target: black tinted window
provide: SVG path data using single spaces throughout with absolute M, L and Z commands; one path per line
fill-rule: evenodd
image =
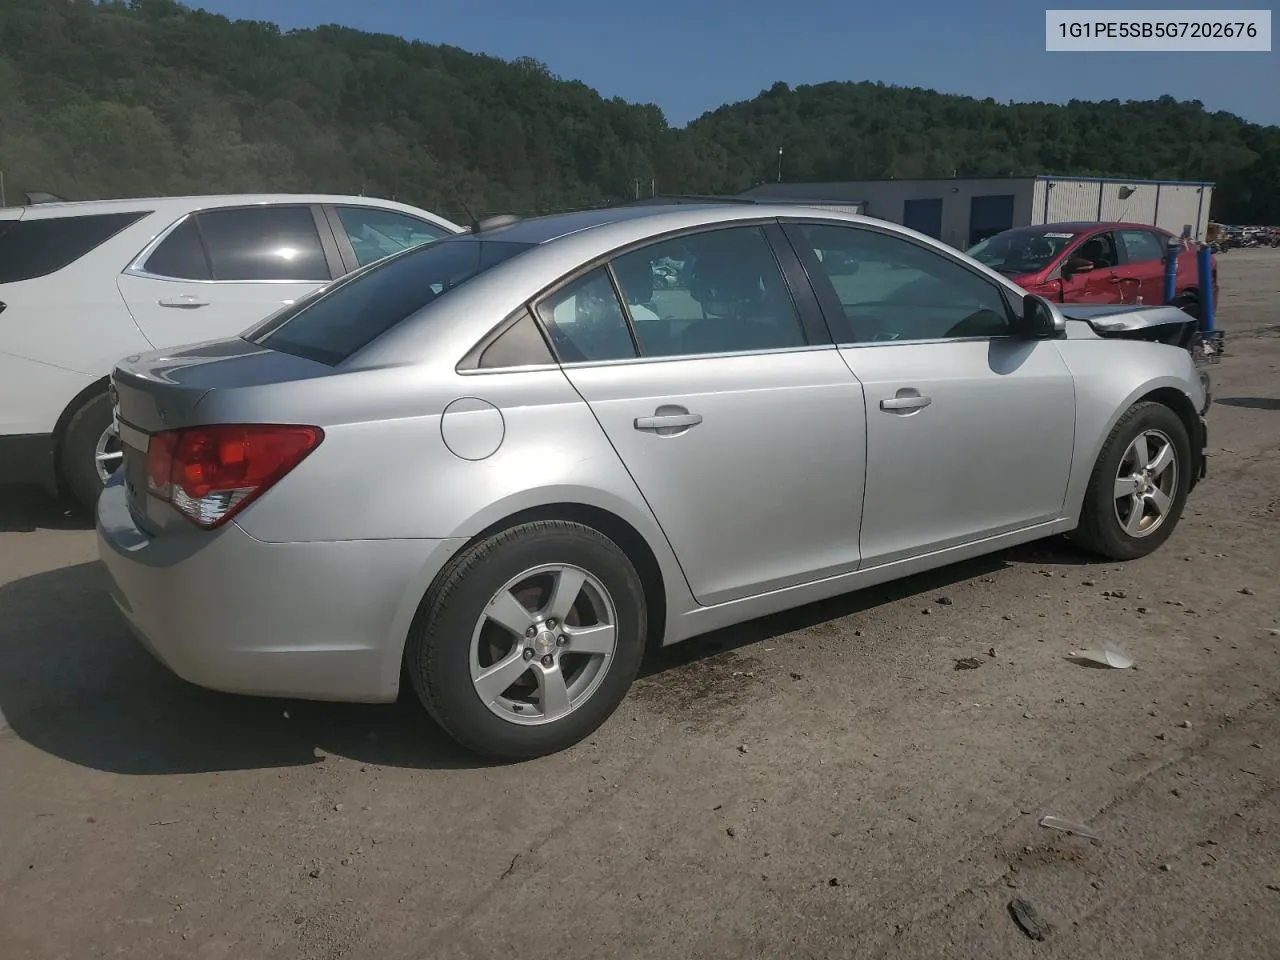
M 0 284 L 47 276 L 74 262 L 126 227 L 147 215 L 146 211 L 104 214 L 0 222 Z
M 168 235 L 148 258 L 142 268 L 147 272 L 159 276 L 179 279 L 200 280 L 211 280 L 212 275 L 194 218 L 188 216 L 175 228 Z
M 623 311 L 606 269 L 598 268 L 551 295 L 540 305 L 539 310 L 560 359 L 565 363 L 614 360 L 635 357 L 635 350 Z
M 667 356 L 766 350 L 802 346 L 807 342 L 784 279 L 764 232 L 756 227 L 738 227 L 707 232 L 658 243 L 618 257 L 612 264 L 632 319 L 642 355 Z
M 1007 303 L 996 285 L 951 259 L 908 240 L 860 228 L 824 226 L 803 226 L 800 231 L 818 262 L 852 328 L 855 341 L 916 340 L 1007 335 L 1009 320 Z
M 330 272 L 310 208 L 301 206 L 251 208 L 203 212 L 198 215 L 199 228 L 212 266 L 213 278 L 220 281 L 272 280 L 321 281 L 330 279 Z
M 426 305 L 475 276 L 529 248 L 529 244 L 461 239 L 441 241 L 385 260 L 349 276 L 264 322 L 247 338 L 269 348 L 333 364 L 339 363 Z

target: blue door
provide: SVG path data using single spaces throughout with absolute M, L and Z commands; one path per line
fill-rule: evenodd
M 987 196 L 976 196 L 971 199 L 969 247 L 982 240 L 1011 228 L 1013 224 L 1014 195 L 989 195 Z
M 942 198 L 921 198 L 904 201 L 904 210 L 903 225 L 937 239 L 941 239 L 942 227 Z

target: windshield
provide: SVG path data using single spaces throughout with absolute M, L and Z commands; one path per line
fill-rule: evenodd
M 966 253 L 985 265 L 1007 275 L 1034 273 L 1044 269 L 1060 255 L 1073 241 L 1076 235 L 1066 231 L 1056 231 L 1051 228 L 1008 230 L 988 238 L 970 248 Z
M 335 366 L 431 302 L 496 265 L 530 248 L 532 244 L 461 238 L 441 240 L 391 256 L 321 289 L 279 312 L 245 334 L 247 341 L 277 350 Z

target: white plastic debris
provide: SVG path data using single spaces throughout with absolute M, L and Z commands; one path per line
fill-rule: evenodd
M 1061 831 L 1088 839 L 1097 840 L 1101 839 L 1096 833 L 1081 823 L 1050 815 L 1044 815 L 1039 821 L 1040 826 Z
M 1110 645 L 1099 648 L 1093 648 L 1081 651 L 1073 651 L 1068 654 L 1069 659 L 1091 663 L 1101 666 L 1118 669 L 1126 669 L 1132 667 L 1134 663 L 1133 658 L 1116 647 Z

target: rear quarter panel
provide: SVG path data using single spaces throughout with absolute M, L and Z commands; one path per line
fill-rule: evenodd
M 235 520 L 251 537 L 270 542 L 371 539 L 455 540 L 460 544 L 520 511 L 566 503 L 598 507 L 626 521 L 644 538 L 657 559 L 667 590 L 669 618 L 694 605 L 685 578 L 658 524 L 588 407 L 557 367 L 474 375 L 418 366 L 364 370 L 262 387 L 208 392 L 197 406 L 201 421 L 297 421 L 322 426 L 326 437 L 313 454 Z M 424 582 L 409 585 L 415 607 L 431 578 L 424 572 Z
M 1186 396 L 1198 412 L 1204 405 L 1204 394 L 1190 354 L 1184 349 L 1159 343 L 1101 338 L 1084 334 L 1057 341 L 1058 348 L 1076 383 L 1076 432 L 1075 449 L 1064 509 L 1066 516 L 1078 517 L 1091 474 L 1102 447 L 1114 426 L 1129 408 L 1154 391 L 1170 387 Z M 1071 320 L 1068 325 L 1078 328 L 1086 325 Z

